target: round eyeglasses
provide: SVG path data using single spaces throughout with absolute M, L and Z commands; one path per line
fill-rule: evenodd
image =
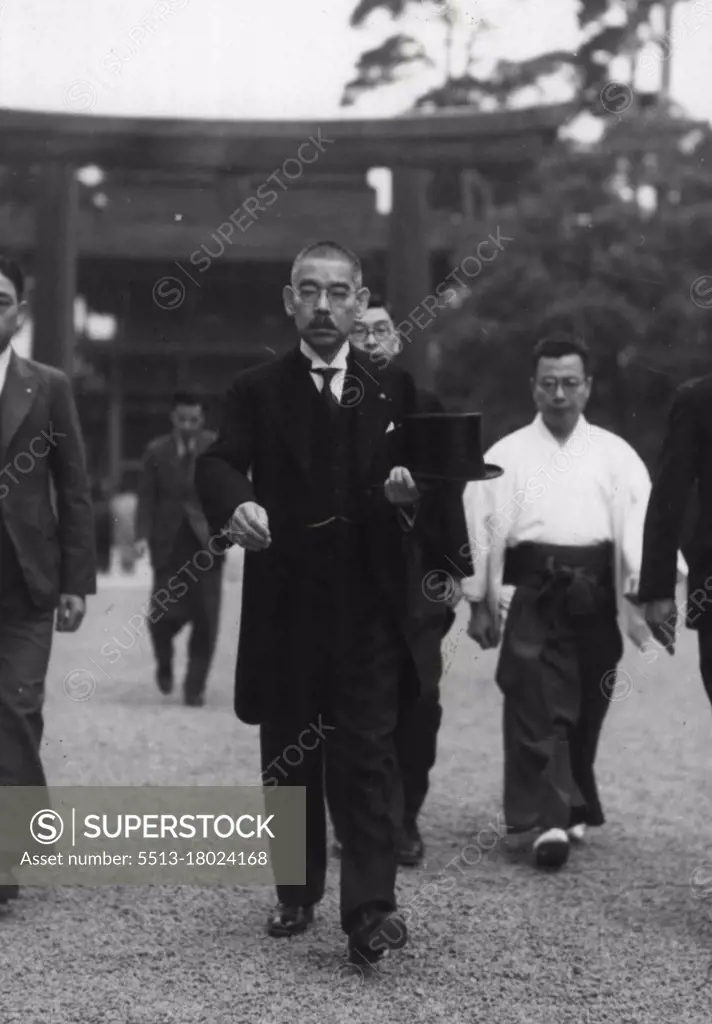
M 543 390 L 547 395 L 554 397 L 557 393 L 560 386 L 565 395 L 571 396 L 577 393 L 585 384 L 585 380 L 574 378 L 565 378 L 561 379 L 547 378 L 541 380 L 537 380 L 537 386 Z
M 312 306 L 320 302 L 321 295 L 326 294 L 329 305 L 343 305 L 352 297 L 352 291 L 348 288 L 342 285 L 335 285 L 323 289 L 307 284 L 305 284 L 297 290 L 299 300 L 305 305 Z
M 379 341 L 383 341 L 389 339 L 392 334 L 392 326 L 387 322 L 380 322 L 370 326 L 363 323 L 355 323 L 352 328 L 351 333 L 351 339 L 362 342 L 372 335 Z

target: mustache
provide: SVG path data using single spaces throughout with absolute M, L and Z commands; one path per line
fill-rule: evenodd
M 309 328 L 314 330 L 325 329 L 336 330 L 336 326 L 333 321 L 329 316 L 321 316 L 317 315 L 310 321 Z

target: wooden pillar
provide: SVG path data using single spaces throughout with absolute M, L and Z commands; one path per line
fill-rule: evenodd
M 390 218 L 388 296 L 396 323 L 401 325 L 404 348 L 398 362 L 412 374 L 419 387 L 432 388 L 432 368 L 428 350 L 428 321 L 433 318 L 422 306 L 422 301 L 432 292 L 428 230 L 427 187 L 430 175 L 428 171 L 409 168 L 394 168 L 392 176 L 392 207 Z
M 109 402 L 107 424 L 108 469 L 113 491 L 119 487 L 123 464 L 123 390 L 121 352 L 113 348 L 110 359 L 109 390 Z
M 78 203 L 77 184 L 73 166 L 60 162 L 49 162 L 41 168 L 39 197 L 36 224 L 34 269 L 35 285 L 33 307 L 34 328 L 33 339 L 33 359 L 61 369 L 71 377 L 73 369 L 74 331 L 74 303 L 76 291 Z

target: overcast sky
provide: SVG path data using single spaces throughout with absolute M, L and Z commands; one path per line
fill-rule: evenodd
M 347 22 L 356 0 L 0 0 L 0 107 L 140 116 L 279 119 L 342 116 L 338 101 L 360 49 L 379 43 L 391 25 L 386 17 L 375 17 L 366 30 L 352 30 Z M 407 23 L 439 53 L 441 31 L 432 17 L 433 6 L 446 3 L 459 4 L 465 21 L 476 22 L 484 16 L 495 25 L 492 31 L 481 35 L 478 50 L 486 65 L 498 57 L 516 59 L 552 48 L 572 46 L 576 38 L 576 0 L 436 0 L 435 5 L 424 0 Z M 679 5 L 673 64 L 673 95 L 695 115 L 712 120 L 712 0 Z M 386 115 L 402 112 L 421 87 L 439 81 L 435 71 L 431 77 L 370 97 L 349 114 Z M 654 86 L 659 69 L 652 63 L 638 84 Z

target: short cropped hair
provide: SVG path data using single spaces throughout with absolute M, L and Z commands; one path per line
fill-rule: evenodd
M 294 259 L 291 271 L 291 279 L 293 280 L 298 264 L 308 257 L 324 257 L 336 254 L 348 262 L 351 267 L 358 289 L 362 286 L 363 277 L 361 263 L 354 252 L 337 242 L 329 240 L 322 240 L 303 248 Z
M 389 303 L 385 299 L 383 296 L 378 293 L 373 293 L 370 297 L 368 305 L 368 309 L 380 308 L 384 309 L 392 318 L 392 310 Z
M 174 409 L 180 406 L 200 406 L 204 411 L 205 407 L 205 402 L 203 397 L 195 391 L 180 390 L 175 392 L 172 397 L 172 408 Z
M 566 332 L 558 332 L 543 337 L 535 344 L 532 354 L 533 369 L 536 374 L 541 358 L 559 358 L 570 355 L 578 355 L 581 359 L 585 371 L 588 376 L 591 365 L 591 353 L 584 339 L 579 336 Z
M 23 272 L 19 264 L 7 257 L 0 255 L 0 274 L 10 280 L 14 286 L 17 294 L 18 301 L 24 300 L 25 286 L 25 280 Z

